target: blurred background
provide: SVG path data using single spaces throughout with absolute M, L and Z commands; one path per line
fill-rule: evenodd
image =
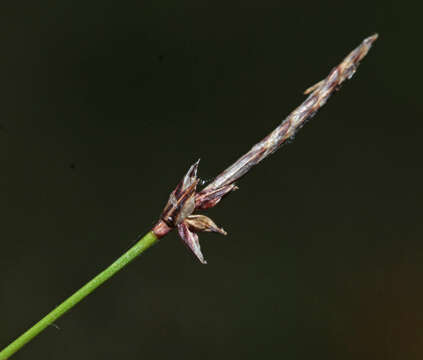
M 250 359 L 279 357 L 289 359 L 421 359 L 423 355 L 423 255 L 421 207 L 423 199 L 421 78 L 421 2 L 334 2 L 239 1 L 220 3 L 204 1 L 116 1 L 42 1 L 6 2 L 0 5 L 0 159 L 1 163 L 0 348 L 11 341 L 124 252 L 155 223 L 171 191 L 192 163 L 201 157 L 199 176 L 209 181 L 275 127 L 305 98 L 301 92 L 322 78 L 366 37 L 378 31 L 380 37 L 353 77 L 297 135 L 296 139 L 237 182 L 240 188 L 208 213 L 229 235 L 200 234 L 202 248 L 209 265 L 202 266 L 173 232 L 13 356 L 17 359 L 126 359 L 155 358 Z

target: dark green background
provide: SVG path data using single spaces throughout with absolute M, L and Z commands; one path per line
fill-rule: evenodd
M 304 99 L 302 91 L 319 80 L 365 37 L 379 31 L 380 37 L 356 74 L 298 134 L 295 141 L 255 168 L 239 182 L 240 189 L 208 213 L 229 232 L 228 236 L 201 234 L 201 243 L 208 265 L 200 265 L 173 233 L 57 322 L 59 330 L 52 326 L 18 353 L 15 359 L 270 359 L 421 359 L 423 355 L 423 312 L 422 137 L 423 121 L 421 105 L 422 61 L 420 2 L 337 2 L 233 1 L 220 3 L 197 1 L 30 1 L 0 4 L 0 157 L 1 161 L 0 348 L 8 343 L 111 262 L 155 223 L 170 192 L 191 164 L 201 156 L 200 177 L 209 180 L 269 132 Z

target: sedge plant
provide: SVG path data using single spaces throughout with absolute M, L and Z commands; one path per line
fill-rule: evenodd
M 172 230 L 177 229 L 180 237 L 202 264 L 206 263 L 200 247 L 198 233 L 203 231 L 220 233 L 226 235 L 225 231 L 214 223 L 212 219 L 196 212 L 214 207 L 226 195 L 239 188 L 234 184 L 254 166 L 281 147 L 284 142 L 292 137 L 296 132 L 309 119 L 324 105 L 332 93 L 339 88 L 342 83 L 353 76 L 360 62 L 367 54 L 378 35 L 375 34 L 367 38 L 344 59 L 338 66 L 334 67 L 326 78 L 307 89 L 304 93 L 308 96 L 304 102 L 292 112 L 267 136 L 220 174 L 202 190 L 196 190 L 200 180 L 197 176 L 199 161 L 193 164 L 183 178 L 170 195 L 167 203 L 156 225 L 131 248 L 103 271 L 87 283 L 0 352 L 0 360 L 6 360 L 46 328 L 53 323 L 101 285 Z

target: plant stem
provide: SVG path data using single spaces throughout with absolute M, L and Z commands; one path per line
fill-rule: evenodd
M 131 248 L 121 256 L 112 264 L 82 287 L 33 326 L 0 352 L 0 360 L 6 360 L 46 328 L 92 292 L 98 287 L 114 275 L 152 245 L 157 242 L 158 238 L 151 230 Z

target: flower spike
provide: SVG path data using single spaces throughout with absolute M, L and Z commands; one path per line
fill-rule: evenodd
M 171 194 L 168 202 L 162 213 L 159 221 L 153 229 L 154 234 L 160 238 L 176 227 L 183 241 L 204 265 L 206 262 L 202 254 L 197 233 L 201 231 L 214 232 L 226 235 L 225 231 L 217 226 L 212 220 L 205 216 L 194 214 L 195 210 L 205 210 L 215 206 L 226 195 L 239 188 L 234 184 L 253 167 L 280 148 L 285 141 L 292 137 L 304 124 L 309 119 L 324 105 L 333 92 L 337 90 L 343 82 L 353 76 L 360 62 L 367 54 L 378 35 L 375 34 L 367 38 L 346 57 L 338 66 L 334 67 L 326 78 L 307 89 L 304 93 L 308 96 L 303 103 L 292 112 L 267 136 L 220 174 L 202 190 L 197 193 L 197 186 L 199 182 L 197 175 L 199 160 L 192 165 L 182 180 Z

